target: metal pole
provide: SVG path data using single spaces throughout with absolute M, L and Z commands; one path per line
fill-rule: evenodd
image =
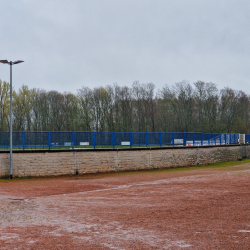
M 8 60 L 0 60 L 0 63 L 9 64 L 10 66 L 10 137 L 9 135 L 10 139 L 10 178 L 8 179 L 12 179 L 12 163 L 13 159 L 12 154 L 12 138 L 13 134 L 12 127 L 12 65 L 14 64 L 18 64 L 24 62 L 24 61 L 19 60 L 12 62 L 13 61 L 8 62 Z
M 10 179 L 12 179 L 12 61 L 10 61 Z

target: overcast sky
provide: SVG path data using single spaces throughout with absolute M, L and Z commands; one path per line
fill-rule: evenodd
M 165 85 L 186 80 L 192 83 L 198 80 L 215 83 L 221 88 L 228 86 L 234 89 L 242 90 L 250 94 L 250 1 L 232 0 L 119 0 L 0 0 L 0 59 L 15 60 L 24 60 L 24 63 L 13 66 L 13 86 L 16 91 L 23 83 L 30 88 L 42 88 L 48 90 L 66 91 L 74 93 L 83 86 L 87 86 L 91 88 L 116 83 L 129 86 L 136 80 L 142 83 L 153 82 L 158 90 Z M 9 81 L 9 70 L 8 65 L 0 64 L 0 80 Z

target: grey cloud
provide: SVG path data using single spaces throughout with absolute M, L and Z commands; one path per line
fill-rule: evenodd
M 248 88 L 249 74 L 248 70 L 250 33 L 248 28 L 250 20 L 249 16 L 250 4 L 246 1 L 209 1 L 181 0 L 177 1 L 165 0 L 128 0 L 124 1 L 108 0 L 80 1 L 76 0 L 66 1 L 53 0 L 33 1 L 29 0 L 11 1 L 0 0 L 0 7 L 2 11 L 0 18 L 0 51 L 1 59 L 11 60 L 22 59 L 26 62 L 17 66 L 13 70 L 14 77 L 13 81 L 15 88 L 19 88 L 23 83 L 32 87 L 74 92 L 82 86 L 87 86 L 91 87 L 116 83 L 123 85 L 131 85 L 134 80 L 138 80 L 142 82 L 154 82 L 158 89 L 166 83 L 171 84 L 185 79 L 191 81 L 203 80 L 217 83 L 220 88 L 227 86 L 249 92 Z M 5 65 L 0 66 L 0 79 L 9 80 L 9 72 Z

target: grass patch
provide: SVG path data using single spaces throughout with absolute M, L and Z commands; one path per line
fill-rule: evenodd
M 217 163 L 200 165 L 192 166 L 180 167 L 176 167 L 160 169 L 142 170 L 135 170 L 119 172 L 102 173 L 90 174 L 85 174 L 91 176 L 93 176 L 95 175 L 96 177 L 100 175 L 104 176 L 121 175 L 144 174 L 163 173 L 172 172 L 191 171 L 193 170 L 206 169 L 212 168 L 213 169 L 227 168 L 234 167 L 240 165 L 247 164 L 245 163 L 250 163 L 250 159 L 245 159 L 241 160 L 235 161 L 230 161 Z M 79 176 L 83 176 L 85 175 L 81 175 Z

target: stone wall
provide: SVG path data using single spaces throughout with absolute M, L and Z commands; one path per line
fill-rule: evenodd
M 250 158 L 250 146 L 246 145 L 242 146 L 238 145 L 224 145 L 221 146 L 187 147 L 143 148 L 121 149 L 85 149 L 63 150 L 24 150 L 13 151 L 13 177 L 44 176 L 74 174 L 94 173 L 101 172 L 113 172 L 131 170 L 156 169 L 185 166 L 192 166 L 200 164 L 206 164 L 220 162 L 237 160 L 242 158 Z M 9 176 L 9 151 L 0 151 L 0 176 Z

